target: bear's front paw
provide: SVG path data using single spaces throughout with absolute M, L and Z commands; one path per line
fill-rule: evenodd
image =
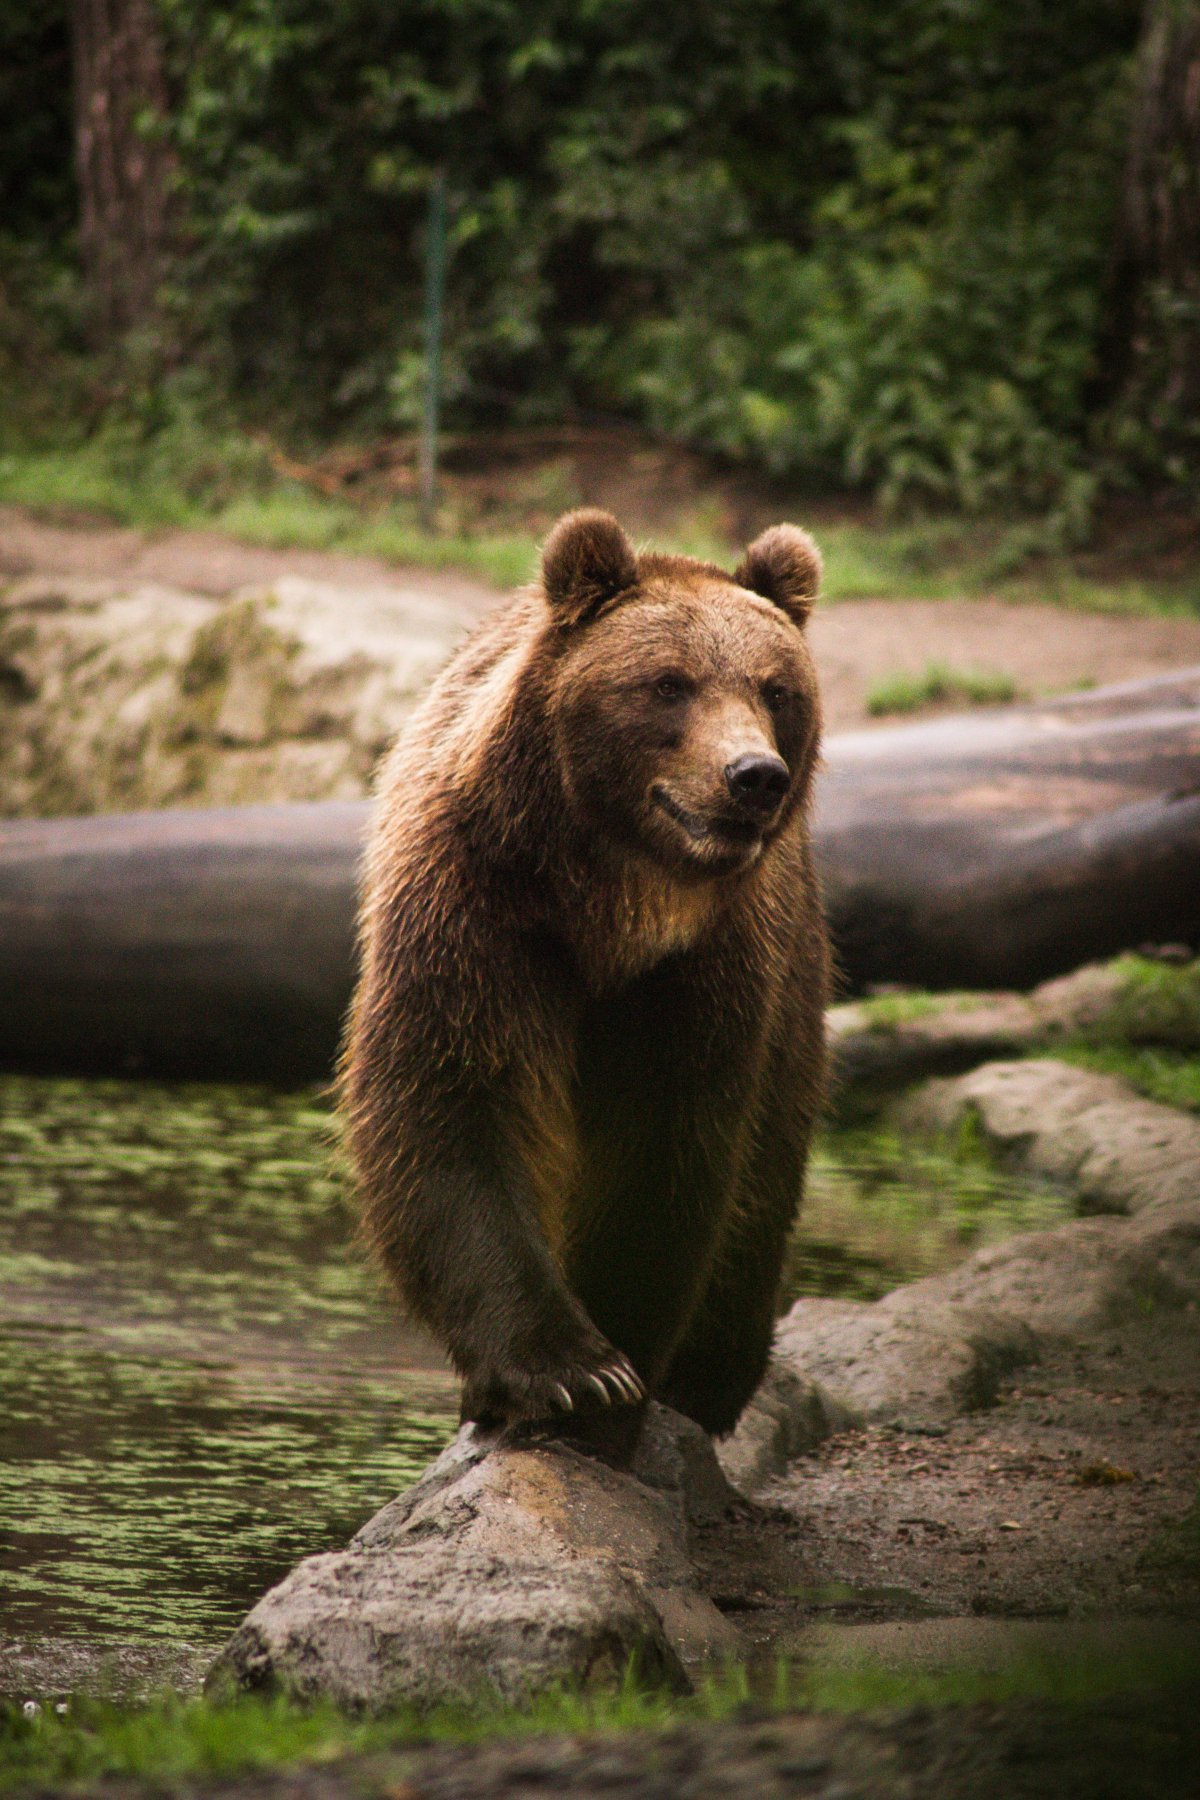
M 606 1344 L 594 1355 L 536 1368 L 494 1365 L 477 1370 L 463 1383 L 462 1419 L 486 1425 L 553 1418 L 602 1406 L 641 1404 L 646 1398 L 646 1388 L 627 1357 Z

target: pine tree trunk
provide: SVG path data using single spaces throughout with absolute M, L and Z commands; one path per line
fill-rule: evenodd
M 168 230 L 171 157 L 160 127 L 167 109 L 161 37 L 153 0 L 72 0 L 76 159 L 81 199 L 80 224 L 81 252 L 91 293 L 96 334 L 103 342 L 154 317 Z
M 1132 300 L 1129 310 L 1128 379 L 1140 393 L 1142 414 L 1151 424 L 1168 426 L 1173 418 L 1194 418 L 1200 407 L 1200 0 L 1147 0 L 1135 85 L 1123 218 L 1122 261 Z

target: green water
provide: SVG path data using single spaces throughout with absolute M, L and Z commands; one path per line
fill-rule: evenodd
M 407 1328 L 354 1246 L 326 1108 L 315 1096 L 236 1087 L 49 1080 L 0 1076 L 0 1640 L 215 1644 L 301 1555 L 337 1545 L 417 1474 L 453 1431 L 457 1388 L 434 1348 Z M 909 1277 L 949 1264 L 990 1234 L 1046 1222 L 1063 1201 L 1020 1187 L 961 1145 L 925 1151 L 864 1132 L 828 1134 L 815 1157 L 810 1199 L 789 1274 L 789 1292 L 873 1297 Z
M 310 1095 L 284 1096 L 251 1089 L 53 1081 L 0 1078 L 0 1637 L 217 1640 L 300 1555 L 337 1544 L 414 1476 L 452 1432 L 456 1388 L 431 1347 L 408 1333 L 355 1250 L 331 1151 L 328 1114 Z

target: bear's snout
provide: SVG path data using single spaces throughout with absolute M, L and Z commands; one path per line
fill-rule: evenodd
M 777 811 L 787 793 L 791 778 L 787 765 L 776 755 L 750 752 L 739 756 L 725 766 L 724 775 L 729 793 L 740 810 L 760 820 L 767 819 Z

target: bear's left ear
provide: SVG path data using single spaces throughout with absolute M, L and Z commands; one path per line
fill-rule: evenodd
M 733 577 L 737 584 L 771 601 L 802 627 L 808 618 L 819 591 L 823 561 L 816 545 L 807 532 L 793 525 L 782 524 L 771 527 L 759 535 L 748 548 Z
M 637 560 L 635 550 L 613 515 L 599 509 L 579 509 L 564 516 L 554 527 L 544 545 L 542 555 L 542 581 L 545 593 L 558 622 L 565 625 L 578 624 L 605 602 L 637 582 Z

